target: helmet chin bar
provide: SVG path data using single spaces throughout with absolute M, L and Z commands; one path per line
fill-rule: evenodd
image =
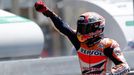
M 101 34 L 93 35 L 93 37 L 91 38 L 89 38 L 85 41 L 81 43 L 85 43 L 89 46 L 92 46 L 97 43 L 103 38 L 104 38 L 104 37 L 103 33 L 99 33 Z
M 104 28 L 100 28 L 102 29 L 95 31 L 97 32 L 93 32 L 86 34 L 82 34 L 78 32 L 77 33 L 78 40 L 82 43 L 85 43 L 89 45 L 87 46 L 91 46 L 99 42 L 101 38 L 103 38 L 104 37 L 103 32 Z M 82 37 L 79 37 L 80 36 Z M 83 38 L 84 37 L 86 38 Z M 85 40 L 82 40 L 83 39 Z

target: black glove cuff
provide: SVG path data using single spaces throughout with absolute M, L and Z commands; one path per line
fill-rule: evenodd
M 43 15 L 48 16 L 46 17 L 50 17 L 55 14 L 51 11 L 49 10 L 48 10 L 44 12 L 43 11 Z

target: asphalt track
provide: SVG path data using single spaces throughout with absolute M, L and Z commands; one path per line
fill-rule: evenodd
M 47 58 L 39 59 L 41 58 L 33 59 L 22 60 L 6 61 L 1 61 L 0 64 L 0 75 L 81 75 L 80 70 L 79 64 L 78 61 L 79 63 L 77 56 L 69 56 L 65 57 L 59 57 L 51 58 Z M 134 75 L 134 71 L 133 73 L 129 74 L 130 75 Z

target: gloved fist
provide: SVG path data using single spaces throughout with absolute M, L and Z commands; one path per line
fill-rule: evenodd
M 112 75 L 127 75 L 130 70 L 128 65 L 123 63 L 124 64 L 117 65 L 113 67 L 111 73 L 112 71 Z
M 44 13 L 48 10 L 48 8 L 45 3 L 41 0 L 38 0 L 35 4 L 34 6 L 36 10 L 36 11 Z

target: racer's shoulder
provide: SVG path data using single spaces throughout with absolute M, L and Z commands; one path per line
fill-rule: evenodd
M 106 44 L 111 44 L 116 40 L 114 40 L 110 38 L 103 38 L 101 41 L 101 43 Z
M 113 39 L 109 38 L 103 38 L 101 41 L 101 43 L 106 47 L 104 48 L 115 46 L 119 46 L 119 44 L 117 43 L 118 42 Z

